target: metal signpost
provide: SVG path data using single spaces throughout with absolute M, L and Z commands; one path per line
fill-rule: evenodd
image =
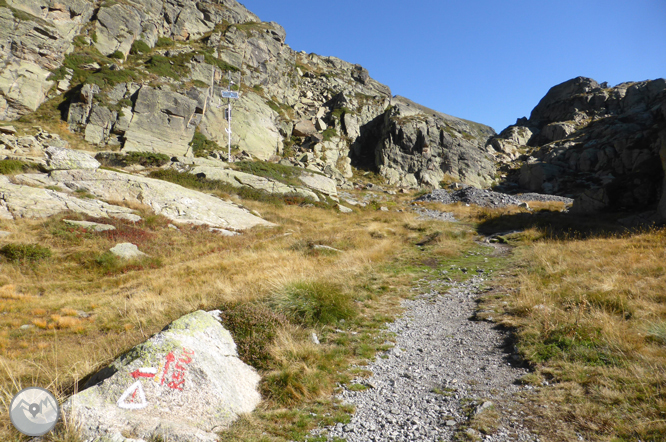
M 228 108 L 226 112 L 226 118 L 228 122 L 228 126 L 225 130 L 228 135 L 228 162 L 232 162 L 230 151 L 231 151 L 231 136 L 232 132 L 231 127 L 231 116 L 232 112 L 231 103 L 231 99 L 239 99 L 239 92 L 231 90 L 231 85 L 235 84 L 231 79 L 231 72 L 229 72 L 229 82 L 227 91 L 222 91 L 221 94 L 222 98 L 228 99 Z

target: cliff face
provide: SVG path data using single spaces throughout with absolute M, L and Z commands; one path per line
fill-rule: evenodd
M 378 171 L 393 184 L 416 186 L 421 184 L 436 185 L 446 177 L 480 186 L 493 182 L 495 167 L 485 147 L 487 138 L 495 133 L 488 127 L 441 114 L 399 97 L 392 97 L 390 88 L 372 79 L 365 68 L 334 58 L 296 52 L 285 44 L 285 31 L 279 24 L 263 22 L 234 0 L 205 1 L 145 0 L 94 3 L 83 0 L 28 0 L 20 3 L 10 0 L 0 10 L 0 31 L 6 44 L 0 48 L 0 119 L 9 120 L 28 117 L 42 105 L 61 113 L 71 130 L 99 149 L 164 152 L 170 155 L 223 155 L 226 149 L 209 148 L 202 150 L 190 145 L 197 132 L 221 146 L 227 145 L 226 100 L 220 100 L 220 92 L 228 87 L 228 71 L 242 94 L 232 113 L 233 146 L 258 158 L 277 160 L 276 154 L 292 164 L 319 170 L 343 183 L 352 175 L 351 165 Z
M 493 147 L 498 160 L 509 166 L 509 181 L 533 191 L 576 196 L 575 210 L 586 212 L 605 210 L 638 210 L 654 208 L 661 199 L 662 217 L 666 217 L 665 203 L 663 198 L 664 168 L 661 158 L 666 158 L 666 79 L 640 82 L 624 83 L 611 88 L 588 78 L 579 77 L 553 87 L 532 111 L 529 119 L 521 119 L 490 140 L 489 145 Z

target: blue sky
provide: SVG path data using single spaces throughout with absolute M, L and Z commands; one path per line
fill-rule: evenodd
M 577 76 L 584 76 L 613 85 L 627 81 L 637 81 L 666 77 L 666 0 L 558 0 L 455 0 L 451 1 L 343 0 L 324 2 L 313 0 L 239 0 L 264 21 L 276 21 L 287 30 L 287 42 L 294 50 L 334 56 L 366 67 L 373 78 L 391 87 L 392 92 L 442 112 L 489 125 L 499 132 L 518 118 L 529 114 L 550 87 Z

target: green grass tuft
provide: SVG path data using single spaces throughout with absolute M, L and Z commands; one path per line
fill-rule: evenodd
M 138 40 L 134 41 L 130 50 L 130 54 L 137 55 L 137 54 L 146 53 L 150 52 L 151 48 L 150 47 L 147 43 L 142 40 Z
M 242 161 L 233 164 L 237 170 L 247 173 L 271 179 L 291 185 L 300 186 L 304 184 L 297 179 L 302 175 L 302 170 L 291 166 L 287 166 L 279 164 L 262 161 Z
M 356 311 L 354 302 L 350 294 L 344 292 L 340 286 L 335 284 L 317 281 L 302 281 L 287 286 L 278 295 L 275 300 L 276 307 L 296 322 L 308 326 L 322 325 L 335 323 L 342 319 L 346 320 L 355 317 Z
M 194 136 L 192 140 L 189 145 L 192 147 L 193 153 L 195 157 L 206 157 L 214 151 L 221 150 L 219 145 L 213 141 L 208 139 L 206 136 L 199 132 L 195 132 Z
M 124 60 L 125 58 L 125 57 L 124 53 L 118 50 L 117 50 L 108 56 L 111 58 L 115 59 Z
M 174 42 L 171 38 L 165 37 L 159 37 L 156 43 L 156 47 L 164 48 L 165 47 L 170 47 L 174 46 Z

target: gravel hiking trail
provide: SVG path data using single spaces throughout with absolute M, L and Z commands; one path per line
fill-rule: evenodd
M 404 314 L 388 326 L 388 331 L 395 334 L 395 345 L 389 350 L 377 356 L 374 362 L 363 368 L 372 372 L 371 377 L 355 380 L 359 385 L 342 391 L 338 397 L 345 403 L 355 405 L 355 411 L 349 423 L 327 428 L 329 441 L 339 437 L 349 442 L 374 441 L 448 441 L 452 440 L 507 441 L 539 441 L 538 437 L 530 433 L 525 426 L 514 396 L 532 388 L 517 381 L 528 372 L 517 360 L 509 334 L 492 323 L 473 319 L 477 306 L 476 299 L 483 293 L 487 272 L 482 271 L 463 282 L 450 282 L 443 272 L 441 278 L 418 281 L 416 296 L 403 302 Z M 506 254 L 501 245 L 487 245 L 487 256 L 500 256 Z

